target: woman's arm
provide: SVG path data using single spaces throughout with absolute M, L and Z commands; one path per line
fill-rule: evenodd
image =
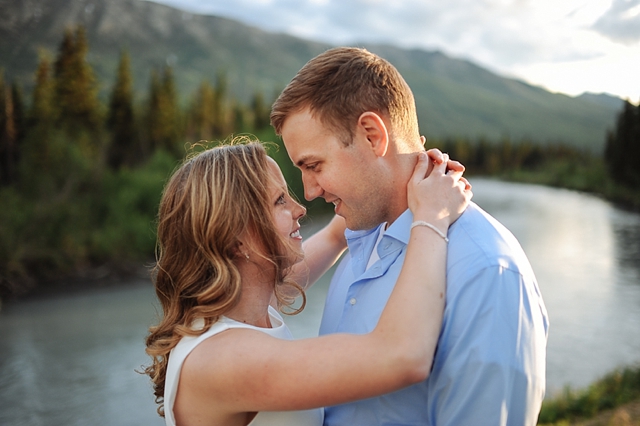
M 428 377 L 437 341 L 444 307 L 446 244 L 442 237 L 429 228 L 419 226 L 412 229 L 404 264 L 396 285 L 376 327 L 372 332 L 364 335 L 337 334 L 295 341 L 280 340 L 255 330 L 231 329 L 206 340 L 194 350 L 183 367 L 181 381 L 195 404 L 218 413 L 222 411 L 231 416 L 246 412 L 302 409 L 331 405 L 387 393 L 423 380 Z M 471 196 L 460 179 L 462 172 L 446 171 L 446 161 L 436 166 L 428 178 L 424 179 L 428 166 L 427 155 L 421 154 L 408 188 L 409 204 L 415 219 L 429 222 L 444 232 L 466 207 Z
M 304 259 L 292 267 L 291 278 L 304 289 L 306 289 L 316 282 L 339 258 L 347 247 L 346 241 L 344 233 L 346 228 L 345 222 L 342 217 L 335 215 L 330 222 L 326 226 L 303 242 Z

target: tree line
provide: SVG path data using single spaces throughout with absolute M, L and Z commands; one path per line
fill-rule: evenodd
M 628 102 L 624 102 L 623 107 L 617 118 L 615 129 L 608 132 L 604 156 L 609 174 L 615 182 L 630 188 L 638 188 L 640 184 L 640 104 L 636 106 Z
M 580 149 L 558 141 L 545 143 L 526 138 L 515 141 L 508 137 L 493 141 L 483 138 L 446 138 L 431 144 L 447 152 L 466 166 L 466 173 L 470 175 L 496 176 L 503 179 L 541 184 L 578 190 L 600 195 L 624 208 L 640 212 L 640 105 L 634 105 L 627 100 L 622 103 L 622 107 L 612 128 L 603 137 L 605 144 L 604 152 L 593 152 L 587 149 Z
M 145 103 L 135 105 L 129 55 L 125 50 L 121 55 L 116 76 L 107 104 L 103 105 L 98 96 L 98 87 L 93 70 L 87 61 L 88 45 L 84 27 L 66 30 L 54 62 L 42 54 L 35 75 L 35 82 L 30 107 L 26 108 L 22 92 L 16 84 L 8 84 L 0 77 L 0 106 L 2 124 L 0 184 L 5 186 L 19 182 L 25 173 L 21 168 L 33 165 L 34 159 L 21 161 L 31 150 L 43 158 L 49 158 L 55 148 L 50 146 L 56 135 L 64 135 L 66 149 L 76 148 L 86 160 L 113 170 L 123 167 L 136 167 L 146 162 L 159 148 L 180 157 L 184 152 L 183 140 L 210 140 L 222 138 L 232 133 L 263 130 L 269 126 L 269 108 L 262 94 L 257 92 L 248 106 L 228 98 L 226 76 L 219 73 L 214 86 L 204 80 L 186 108 L 181 108 L 171 66 L 151 71 L 150 83 Z
M 34 74 L 35 84 L 28 102 L 19 85 L 4 80 L 0 73 L 0 297 L 17 294 L 38 283 L 101 265 L 112 271 L 151 259 L 155 248 L 154 220 L 163 184 L 193 142 L 223 140 L 232 134 L 250 133 L 262 140 L 271 141 L 270 154 L 278 161 L 293 192 L 303 200 L 302 182 L 269 124 L 270 102 L 257 91 L 246 105 L 232 97 L 224 74 L 218 72 L 213 83 L 205 79 L 185 102 L 178 92 L 172 68 L 168 66 L 151 70 L 147 93 L 139 99 L 134 92 L 129 54 L 123 50 L 107 100 L 100 100 L 95 73 L 86 58 L 89 48 L 84 27 L 66 30 L 54 59 L 42 54 Z M 468 175 L 481 174 L 517 179 L 530 172 L 546 178 L 545 184 L 565 185 L 578 177 L 590 183 L 573 185 L 577 189 L 596 191 L 593 186 L 609 175 L 617 182 L 635 186 L 640 180 L 639 129 L 638 108 L 627 103 L 618 119 L 617 126 L 607 137 L 606 168 L 601 156 L 557 143 L 542 144 L 532 140 L 450 138 L 429 142 L 465 164 Z M 309 205 L 311 214 L 328 210 L 321 200 Z
M 100 100 L 94 71 L 86 59 L 89 48 L 84 28 L 80 26 L 66 30 L 54 59 L 42 53 L 34 76 L 35 83 L 28 103 L 19 86 L 0 77 L 0 296 L 17 293 L 40 281 L 107 263 L 111 269 L 153 256 L 155 242 L 153 223 L 163 184 L 176 165 L 185 155 L 187 142 L 220 140 L 231 134 L 250 133 L 274 139 L 269 124 L 269 105 L 261 93 L 256 93 L 247 106 L 229 95 L 225 74 L 216 74 L 214 83 L 204 80 L 186 105 L 181 105 L 172 68 L 168 66 L 151 70 L 148 92 L 142 101 L 135 101 L 129 53 L 122 51 L 114 81 L 106 101 Z

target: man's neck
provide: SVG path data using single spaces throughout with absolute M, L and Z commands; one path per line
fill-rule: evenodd
M 397 154 L 394 166 L 395 170 L 394 173 L 399 179 L 394 192 L 395 196 L 389 203 L 391 207 L 386 218 L 387 228 L 393 224 L 408 208 L 407 186 L 412 176 L 417 163 L 418 156 L 421 151 L 417 146 L 415 151 Z

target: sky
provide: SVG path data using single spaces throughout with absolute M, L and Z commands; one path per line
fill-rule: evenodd
M 355 44 L 360 42 L 389 44 L 404 48 L 418 48 L 426 50 L 439 50 L 451 57 L 469 60 L 500 75 L 519 79 L 552 91 L 574 96 L 585 92 L 613 94 L 637 104 L 640 99 L 640 0 L 304 0 L 152 0 L 191 12 L 228 17 L 265 30 L 290 34 L 302 38 L 330 43 L 334 45 Z

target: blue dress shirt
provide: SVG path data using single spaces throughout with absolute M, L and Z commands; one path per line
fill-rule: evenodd
M 548 329 L 548 316 L 533 271 L 519 243 L 506 228 L 472 202 L 467 209 L 448 231 L 447 282 L 445 311 L 432 371 L 428 380 L 383 396 L 325 408 L 325 426 L 421 425 L 456 426 L 507 425 L 518 426 L 535 425 L 545 390 L 545 364 Z M 349 249 L 331 281 L 320 329 L 321 335 L 339 332 L 363 334 L 375 327 L 400 272 L 409 238 L 412 215 L 408 209 L 386 231 L 377 248 L 380 259 L 367 270 L 366 266 L 379 234 L 379 228 L 366 231 L 346 231 Z

